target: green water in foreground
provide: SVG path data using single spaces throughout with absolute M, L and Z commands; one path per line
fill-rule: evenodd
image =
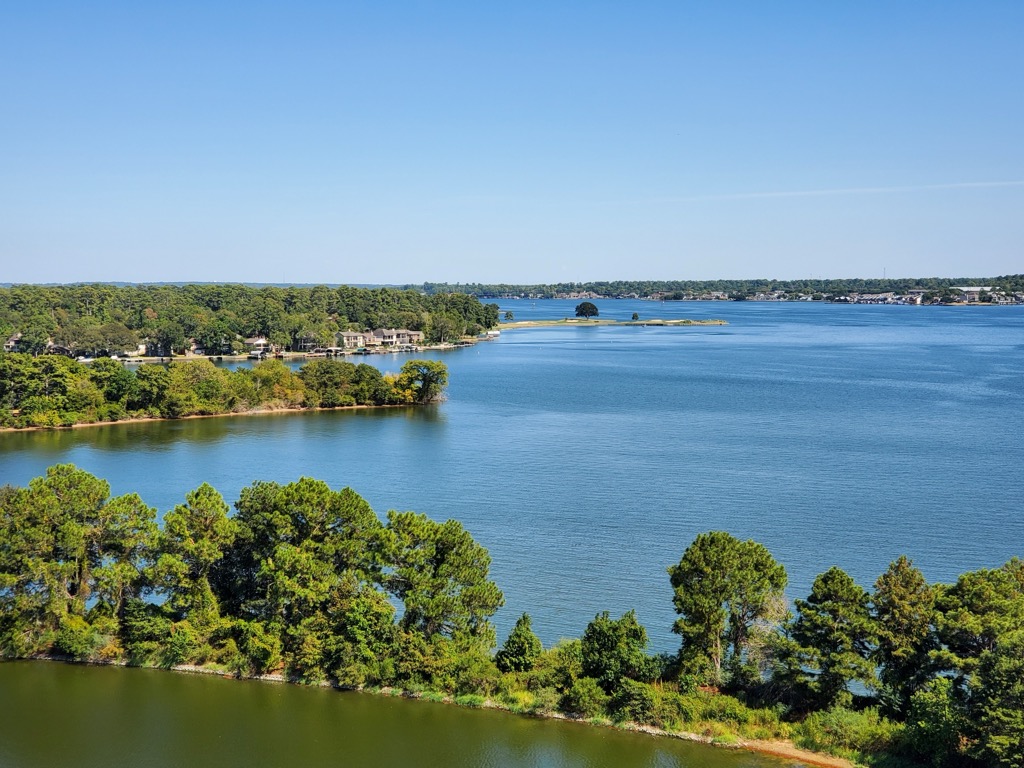
M 444 704 L 255 681 L 241 681 L 152 670 L 80 666 L 49 662 L 0 663 L 0 766 L 24 768 L 69 766 L 115 768 L 211 767 L 352 766 L 439 768 L 589 767 L 780 768 L 794 763 L 742 752 L 574 723 L 536 719 L 503 712 L 466 709 Z

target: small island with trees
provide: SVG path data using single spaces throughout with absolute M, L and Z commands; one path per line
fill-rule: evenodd
M 599 308 L 591 302 L 585 301 L 576 306 L 574 316 L 560 319 L 515 321 L 513 312 L 505 312 L 504 321 L 500 325 L 500 330 L 512 330 L 522 328 L 553 327 L 558 326 L 638 326 L 642 327 L 713 326 L 728 325 L 727 321 L 719 319 L 703 319 L 681 318 L 668 320 L 655 318 L 641 320 L 638 313 L 634 312 L 630 321 L 599 318 Z
M 330 685 L 635 727 L 696 739 L 795 756 L 794 746 L 877 766 L 1006 767 L 1024 765 L 1024 563 L 1015 558 L 1001 567 L 964 573 L 953 584 L 930 584 L 905 556 L 894 561 L 869 592 L 836 566 L 817 576 L 809 594 L 790 608 L 785 599 L 786 571 L 763 545 L 715 530 L 698 536 L 668 570 L 681 645 L 677 653 L 651 655 L 646 630 L 632 610 L 617 618 L 600 611 L 578 637 L 544 648 L 524 613 L 499 650 L 491 617 L 505 601 L 490 575 L 489 553 L 456 521 L 437 522 L 414 512 L 389 512 L 383 522 L 356 492 L 307 478 L 286 484 L 259 481 L 242 490 L 232 513 L 216 489 L 202 483 L 156 523 L 156 512 L 134 493 L 111 498 L 109 484 L 72 465 L 57 465 L 24 487 L 0 487 L 0 656 L 163 667 Z

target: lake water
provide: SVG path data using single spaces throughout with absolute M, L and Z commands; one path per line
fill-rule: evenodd
M 741 752 L 572 723 L 532 719 L 494 711 L 464 709 L 442 704 L 252 681 L 238 681 L 149 670 L 76 666 L 42 662 L 0 663 L 0 767 L 7 768 L 307 768 L 621 768 L 782 768 L 793 763 Z
M 424 409 L 296 414 L 107 426 L 72 431 L 0 434 L 0 481 L 22 485 L 54 463 L 71 462 L 111 482 L 114 494 L 136 491 L 162 514 L 205 480 L 233 501 L 242 487 L 258 479 L 288 482 L 305 475 L 359 491 L 377 511 L 414 509 L 438 519 L 457 517 L 492 554 L 493 576 L 507 597 L 496 619 L 500 639 L 525 610 L 545 644 L 580 633 L 597 612 L 636 609 L 657 651 L 673 651 L 671 590 L 665 570 L 700 532 L 719 528 L 764 543 L 790 572 L 789 598 L 805 596 L 816 574 L 838 564 L 868 588 L 892 560 L 907 553 L 931 580 L 951 580 L 965 570 L 999 565 L 1024 550 L 1024 307 L 902 307 L 811 304 L 597 301 L 602 317 L 719 317 L 730 323 L 719 327 L 559 327 L 507 331 L 496 341 L 440 355 L 452 373 L 447 403 Z M 501 301 L 518 319 L 571 316 L 575 301 Z M 403 356 L 365 357 L 388 371 L 400 368 Z

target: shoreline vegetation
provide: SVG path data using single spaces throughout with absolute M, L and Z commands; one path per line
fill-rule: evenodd
M 499 648 L 491 618 L 505 600 L 489 574 L 490 554 L 456 521 L 437 522 L 414 512 L 389 511 L 383 520 L 350 487 L 337 491 L 309 477 L 285 485 L 258 481 L 241 491 L 232 514 L 217 490 L 203 483 L 156 523 L 156 512 L 134 493 L 111 498 L 109 484 L 71 465 L 57 465 L 24 487 L 0 487 L 0 656 L 159 667 L 338 687 L 608 725 L 750 749 L 820 764 L 826 761 L 790 751 L 804 749 L 879 768 L 920 764 L 940 768 L 1020 766 L 1024 748 L 1024 564 L 1015 558 L 1001 567 L 964 573 L 953 584 L 930 584 L 905 556 L 892 563 L 868 591 L 835 566 L 816 577 L 810 594 L 790 606 L 785 599 L 786 571 L 762 545 L 715 530 L 698 536 L 668 570 L 681 642 L 678 653 L 650 655 L 646 630 L 632 610 L 617 618 L 599 612 L 578 637 L 544 648 L 524 613 Z
M 278 359 L 256 362 L 251 368 L 225 369 L 204 358 L 173 361 L 167 364 L 147 363 L 133 369 L 107 357 L 85 364 L 60 355 L 31 356 L 25 353 L 0 353 L 0 431 L 64 428 L 123 422 L 260 414 L 291 411 L 365 407 L 420 406 L 442 400 L 449 374 L 444 362 L 414 359 L 405 362 L 398 373 L 383 373 L 375 367 L 332 358 L 314 359 L 295 371 Z
M 80 422 L 67 425 L 47 426 L 0 427 L 0 433 L 29 432 L 60 430 L 72 430 L 119 425 L 174 421 L 186 421 L 208 419 L 263 416 L 286 415 L 303 412 L 348 411 L 412 407 L 412 404 L 400 404 L 360 405 L 346 405 L 334 406 L 261 408 L 248 410 L 206 414 L 198 414 L 176 417 L 130 417 L 113 421 L 102 421 Z

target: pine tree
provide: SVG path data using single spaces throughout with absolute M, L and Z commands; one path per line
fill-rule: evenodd
M 868 658 L 876 632 L 868 607 L 869 599 L 867 592 L 853 581 L 851 577 L 836 566 L 816 577 L 807 600 L 796 600 L 797 616 L 791 630 L 792 637 L 801 646 L 803 667 L 809 676 L 808 685 L 814 699 L 814 709 L 827 709 L 849 697 L 848 683 L 855 680 L 870 684 L 875 678 L 873 665 Z
M 530 670 L 542 652 L 542 645 L 540 639 L 532 632 L 530 615 L 524 613 L 517 621 L 513 629 L 502 648 L 495 654 L 495 662 L 499 670 L 503 672 L 518 672 Z

